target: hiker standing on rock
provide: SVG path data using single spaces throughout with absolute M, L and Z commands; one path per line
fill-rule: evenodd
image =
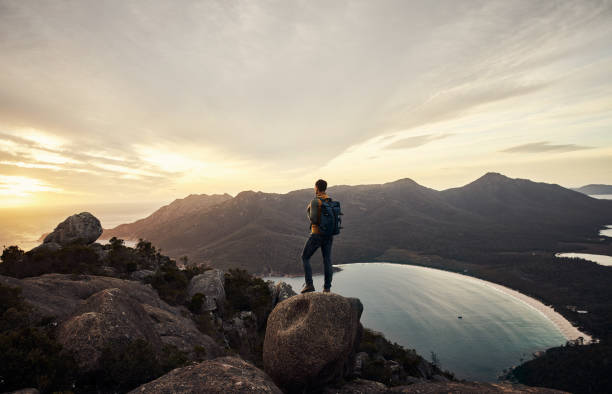
M 332 268 L 331 253 L 334 234 L 335 235 L 339 234 L 341 221 L 340 216 L 342 215 L 339 202 L 333 200 L 326 194 L 327 184 L 326 180 L 318 179 L 315 184 L 315 197 L 307 206 L 307 215 L 310 221 L 310 236 L 303 249 L 302 258 L 305 276 L 305 284 L 300 293 L 305 293 L 315 291 L 313 283 L 310 259 L 320 246 L 323 255 L 324 271 L 324 287 L 323 292 L 330 292 L 333 272 Z

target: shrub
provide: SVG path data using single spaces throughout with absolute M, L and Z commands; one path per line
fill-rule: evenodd
M 229 269 L 225 276 L 225 290 L 226 296 L 225 309 L 229 316 L 241 311 L 251 311 L 255 313 L 258 323 L 258 328 L 265 328 L 267 318 L 272 309 L 272 295 L 268 284 L 260 278 L 257 278 L 248 273 L 248 271 L 236 268 L 237 269 Z
M 86 245 L 72 244 L 64 247 L 58 250 L 40 250 L 25 252 L 23 256 L 18 262 L 14 257 L 17 252 L 10 252 L 6 262 L 0 265 L 0 274 L 21 278 L 42 275 L 48 273 L 85 274 L 99 274 L 101 262 L 93 249 Z
M 173 260 L 164 264 L 157 270 L 150 280 L 151 285 L 155 288 L 161 298 L 165 301 L 173 305 L 185 304 L 187 297 L 187 288 L 189 281 L 186 274 L 177 267 Z
M 175 368 L 185 365 L 187 361 L 187 356 L 173 345 L 165 345 L 158 357 L 151 344 L 142 339 L 137 339 L 127 344 L 108 346 L 102 350 L 99 369 L 82 377 L 79 383 L 79 389 L 85 391 L 115 391 L 125 392 L 156 378 Z
M 190 267 L 184 270 L 178 268 L 175 261 L 160 255 L 158 257 L 165 260 L 163 262 L 150 279 L 150 283 L 157 291 L 160 297 L 165 301 L 173 305 L 187 305 L 190 309 L 196 305 L 191 302 L 199 303 L 198 299 L 188 299 L 187 290 L 189 282 L 194 276 L 202 273 L 211 268 L 203 267 Z M 148 250 L 146 246 L 143 250 Z
M 422 377 L 418 367 L 420 363 L 425 361 L 422 357 L 417 354 L 415 350 L 411 349 L 406 349 L 397 343 L 393 343 L 386 339 L 381 333 L 365 328 L 359 346 L 359 351 L 368 353 L 369 360 L 364 363 L 362 371 L 362 377 L 366 379 L 378 381 L 388 385 L 405 384 L 407 376 Z M 392 360 L 400 364 L 401 370 L 395 379 L 390 369 L 386 366 L 384 360 Z M 434 370 L 434 374 L 439 374 L 445 376 L 450 379 L 454 378 L 452 374 L 448 372 L 440 370 L 438 365 L 431 365 Z
M 199 313 L 201 310 L 205 297 L 202 293 L 196 293 L 191 299 L 187 305 L 189 310 L 193 313 Z
M 25 252 L 17 246 L 9 246 L 8 248 L 4 248 L 1 257 L 2 263 L 9 264 L 14 264 L 19 263 L 24 259 Z
M 70 354 L 62 352 L 62 347 L 54 339 L 49 328 L 45 325 L 46 321 L 40 321 L 34 322 L 34 318 L 30 314 L 31 309 L 23 300 L 20 294 L 22 289 L 5 286 L 0 284 L 0 392 L 15 390 L 25 387 L 35 387 L 42 391 L 55 391 L 71 388 L 72 374 L 75 370 L 75 363 Z

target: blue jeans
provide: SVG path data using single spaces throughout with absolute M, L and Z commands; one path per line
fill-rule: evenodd
M 324 289 L 331 289 L 332 276 L 331 247 L 332 249 L 333 236 L 330 236 L 318 234 L 311 234 L 304 247 L 302 255 L 302 259 L 305 275 L 305 283 L 313 286 L 312 271 L 310 263 L 310 259 L 320 246 L 322 252 L 324 265 Z

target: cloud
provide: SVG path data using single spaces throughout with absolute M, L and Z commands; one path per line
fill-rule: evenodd
M 325 160 L 392 127 L 404 129 L 464 115 L 468 111 L 509 98 L 532 94 L 547 88 L 553 79 L 544 74 L 533 77 L 529 74 L 562 58 L 553 56 L 575 42 L 566 26 L 601 26 L 606 9 L 593 4 L 513 2 L 443 2 L 436 8 L 415 2 L 362 3 L 340 2 L 332 7 L 327 3 L 238 3 L 232 8 L 217 3 L 185 2 L 183 7 L 168 13 L 164 2 L 105 3 L 85 1 L 69 5 L 58 4 L 4 3 L 0 24 L 0 57 L 0 119 L 56 131 L 64 137 L 80 144 L 115 144 L 128 156 L 134 155 L 126 139 L 146 145 L 155 144 L 160 137 L 172 135 L 173 142 L 186 145 L 206 145 L 238 157 L 301 167 L 314 154 Z M 326 139 L 325 144 L 310 144 L 311 139 Z
M 432 141 L 447 138 L 453 134 L 440 134 L 438 135 L 430 134 L 428 135 L 422 135 L 409 137 L 398 140 L 384 147 L 384 149 L 410 149 L 418 147 L 426 144 Z
M 63 191 L 47 184 L 43 181 L 29 177 L 0 175 L 0 196 L 6 195 L 9 196 L 26 196 L 38 192 L 60 192 Z
M 246 183 L 258 173 L 275 180 L 274 186 L 291 183 L 349 152 L 349 148 L 376 139 L 390 150 L 411 149 L 453 134 L 459 149 L 470 149 L 470 130 L 487 126 L 475 124 L 460 130 L 438 127 L 442 121 L 457 124 L 475 114 L 489 114 L 492 119 L 514 120 L 528 112 L 538 126 L 544 124 L 532 103 L 547 103 L 547 109 L 556 109 L 567 126 L 604 118 L 600 109 L 591 115 L 589 98 L 609 96 L 609 44 L 612 37 L 610 2 L 535 1 L 469 1 L 440 0 L 434 8 L 425 1 L 247 2 L 184 1 L 177 9 L 160 0 L 109 2 L 83 0 L 75 3 L 0 1 L 0 131 L 15 130 L 19 133 L 0 135 L 0 152 L 6 140 L 0 171 L 28 170 L 42 180 L 46 170 L 63 189 L 88 188 L 93 182 L 111 188 L 150 188 L 154 182 L 167 183 L 206 177 L 219 184 L 217 192 L 225 191 L 222 183 L 231 176 Z M 513 140 L 512 131 L 503 131 L 497 141 Z M 398 140 L 400 130 L 416 136 Z M 385 164 L 392 151 L 375 160 Z M 596 135 L 585 145 L 602 143 Z M 465 151 L 461 156 L 471 160 L 474 153 Z M 500 146 L 486 146 L 488 152 L 499 150 Z M 119 181 L 132 177 L 130 185 Z
M 531 153 L 554 152 L 567 152 L 583 150 L 588 149 L 592 149 L 592 147 L 573 144 L 553 144 L 547 141 L 543 141 L 541 142 L 529 143 L 516 146 L 501 150 L 501 152 L 512 153 Z

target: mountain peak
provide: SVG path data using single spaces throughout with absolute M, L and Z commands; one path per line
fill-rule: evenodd
M 512 180 L 512 179 L 500 173 L 494 172 L 487 172 L 486 174 L 476 180 L 475 182 L 491 182 L 508 181 Z
M 407 178 L 402 178 L 395 181 L 389 182 L 386 183 L 388 184 L 400 184 L 404 183 L 417 184 L 413 179 L 409 178 L 405 177 Z
M 246 190 L 239 193 L 238 193 L 234 199 L 239 201 L 242 200 L 246 200 L 254 198 L 259 195 L 264 194 L 261 192 L 256 192 L 252 190 Z
M 384 183 L 383 186 L 407 187 L 413 187 L 411 188 L 418 187 L 425 188 L 425 187 L 417 183 L 417 182 L 410 178 L 403 178 L 390 182 Z

